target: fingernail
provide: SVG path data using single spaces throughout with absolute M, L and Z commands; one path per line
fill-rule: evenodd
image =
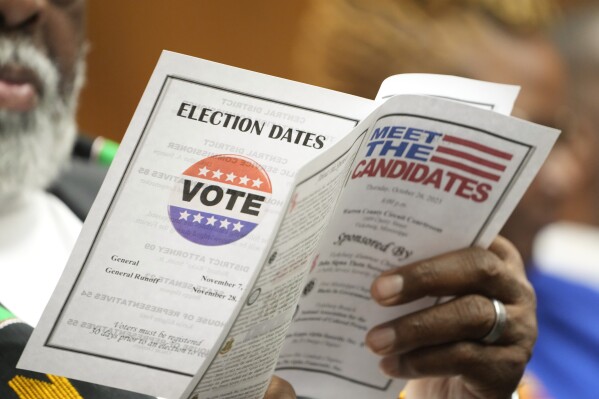
M 388 299 L 393 297 L 397 295 L 402 291 L 404 282 L 402 276 L 398 275 L 391 275 L 378 278 L 375 283 L 375 288 L 380 298 L 378 299 Z
M 379 352 L 387 348 L 391 347 L 394 342 L 396 338 L 395 331 L 392 327 L 385 327 L 383 328 L 377 329 L 370 332 L 367 336 L 367 343 L 370 349 L 375 352 Z

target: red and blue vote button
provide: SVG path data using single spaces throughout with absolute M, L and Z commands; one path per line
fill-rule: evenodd
M 168 209 L 170 219 L 176 231 L 186 239 L 200 245 L 215 246 L 229 244 L 246 236 L 259 224 L 266 202 L 272 193 L 272 186 L 268 175 L 262 167 L 251 159 L 237 155 L 216 155 L 201 160 L 184 171 L 182 177 L 173 192 Z

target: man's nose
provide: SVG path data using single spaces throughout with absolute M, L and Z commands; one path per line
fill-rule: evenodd
M 46 6 L 46 0 L 0 0 L 0 31 L 12 31 L 26 29 L 30 29 L 38 23 L 42 12 Z

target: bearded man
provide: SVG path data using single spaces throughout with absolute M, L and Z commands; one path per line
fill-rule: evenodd
M 53 376 L 19 370 L 14 368 L 32 330 L 31 326 L 37 323 L 59 277 L 81 227 L 81 222 L 69 208 L 45 189 L 65 166 L 69 159 L 76 135 L 75 113 L 79 92 L 83 82 L 86 45 L 84 30 L 85 0 L 0 0 L 0 397 L 19 399 L 145 398 L 147 396 Z M 295 395 L 289 384 L 275 377 L 265 398 L 294 399 Z

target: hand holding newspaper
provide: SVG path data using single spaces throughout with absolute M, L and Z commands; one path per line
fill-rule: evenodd
M 518 88 L 445 77 L 429 78 L 436 87 L 426 88 L 421 75 L 392 78 L 381 87 L 381 98 L 416 80 L 420 94 L 433 94 L 449 80 L 465 92 L 438 94 L 456 101 L 425 96 L 397 95 L 377 105 L 372 101 L 171 53 L 163 53 L 52 298 L 18 365 L 22 367 L 168 398 L 261 398 L 275 369 L 302 394 L 313 398 L 389 398 L 398 393 L 405 381 L 391 379 L 378 371 L 378 358 L 364 347 L 364 337 L 370 327 L 398 316 L 398 309 L 382 309 L 370 299 L 371 281 L 385 270 L 460 248 L 489 245 L 532 180 L 557 137 L 556 131 L 488 111 L 498 109 L 509 114 Z M 402 315 L 432 304 L 433 298 L 400 307 Z M 482 105 L 485 111 L 459 102 Z

